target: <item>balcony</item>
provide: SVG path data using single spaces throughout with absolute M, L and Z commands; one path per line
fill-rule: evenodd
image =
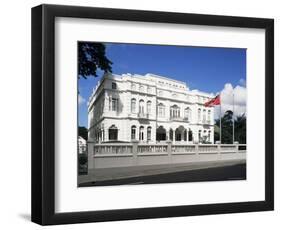
M 212 124 L 211 123 L 211 121 L 209 120 L 203 120 L 202 123 L 208 125 Z
M 184 118 L 182 117 L 170 117 L 170 121 L 184 121 Z
M 141 119 L 149 119 L 149 114 L 147 113 L 138 113 L 138 118 Z

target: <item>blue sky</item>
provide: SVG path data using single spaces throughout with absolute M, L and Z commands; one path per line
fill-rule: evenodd
M 216 93 L 221 91 L 227 82 L 233 86 L 242 85 L 246 82 L 246 49 L 234 48 L 220 48 L 198 47 L 176 46 L 129 44 L 105 43 L 106 47 L 106 55 L 113 63 L 112 67 L 113 73 L 117 74 L 130 73 L 143 75 L 147 73 L 151 73 L 172 78 L 178 80 L 186 82 L 189 88 L 211 93 Z M 78 112 L 79 125 L 87 127 L 87 104 L 86 102 L 91 94 L 93 89 L 102 76 L 102 71 L 98 71 L 98 77 L 90 77 L 86 80 L 82 78 L 78 81 L 78 86 L 81 99 Z

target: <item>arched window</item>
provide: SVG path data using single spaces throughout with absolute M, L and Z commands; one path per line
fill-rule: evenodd
M 148 86 L 147 88 L 147 92 L 150 93 L 152 93 L 152 88 Z
M 158 116 L 161 117 L 165 117 L 165 108 L 164 104 L 160 103 L 158 105 Z
M 118 130 L 116 126 L 114 125 L 113 125 L 109 128 L 108 132 L 109 130 L 109 140 L 118 140 Z
M 147 101 L 147 114 L 151 114 L 151 101 Z
M 203 123 L 206 123 L 206 110 L 204 108 L 203 113 Z
M 144 86 L 140 85 L 139 90 L 140 92 L 144 92 Z
M 191 110 L 188 106 L 184 111 L 184 116 L 185 120 L 190 122 L 191 118 Z
M 139 140 L 142 141 L 144 140 L 144 127 L 142 126 L 140 126 L 139 133 Z
M 139 103 L 139 112 L 140 114 L 144 114 L 144 100 L 140 100 Z
M 136 99 L 132 98 L 134 99 L 131 99 L 131 112 L 134 113 L 136 112 Z
M 173 118 L 179 118 L 180 116 L 180 108 L 176 105 L 174 105 L 170 107 L 170 117 Z
M 198 122 L 202 121 L 201 120 L 201 109 L 199 107 L 198 112 Z
M 135 140 L 136 138 L 136 127 L 134 124 L 131 128 L 131 140 Z
M 150 141 L 151 139 L 151 127 L 149 127 L 151 126 L 147 127 L 147 141 Z

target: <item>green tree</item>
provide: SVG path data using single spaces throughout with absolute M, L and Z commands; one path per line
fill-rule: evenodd
M 85 127 L 79 126 L 78 129 L 78 135 L 85 139 L 86 141 L 88 138 L 88 129 Z
M 222 129 L 222 138 L 221 143 L 226 144 L 231 144 L 233 141 L 233 112 L 229 110 L 225 112 L 225 113 L 221 119 Z M 246 144 L 246 117 L 243 113 L 243 115 L 239 116 L 236 117 L 234 121 L 235 137 L 235 141 L 237 141 L 242 144 Z M 215 122 L 214 133 L 214 140 L 215 142 L 220 140 L 220 120 L 216 118 Z
M 244 113 L 243 115 L 239 116 L 238 115 L 235 121 L 235 141 L 237 141 L 241 144 L 246 144 L 246 117 Z
M 111 65 L 113 64 L 106 56 L 106 48 L 104 44 L 103 43 L 89 42 L 78 42 L 78 78 L 82 77 L 86 79 L 87 77 L 92 76 L 97 77 L 97 70 L 98 68 L 104 71 L 105 72 L 112 72 L 112 68 Z

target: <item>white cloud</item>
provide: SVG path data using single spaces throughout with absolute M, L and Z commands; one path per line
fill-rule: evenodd
M 233 87 L 230 83 L 226 83 L 224 87 L 220 93 L 221 97 L 221 112 L 222 116 L 227 110 L 229 110 L 233 111 L 233 107 L 234 109 L 234 115 L 236 116 L 244 114 L 246 115 L 246 104 L 247 96 L 246 87 L 238 85 L 234 88 Z M 220 106 L 216 106 L 215 109 L 215 119 L 219 118 Z
M 246 80 L 242 78 L 239 80 L 239 84 L 244 87 L 246 87 Z
M 78 98 L 78 102 L 79 106 L 86 102 L 86 101 L 79 93 Z

